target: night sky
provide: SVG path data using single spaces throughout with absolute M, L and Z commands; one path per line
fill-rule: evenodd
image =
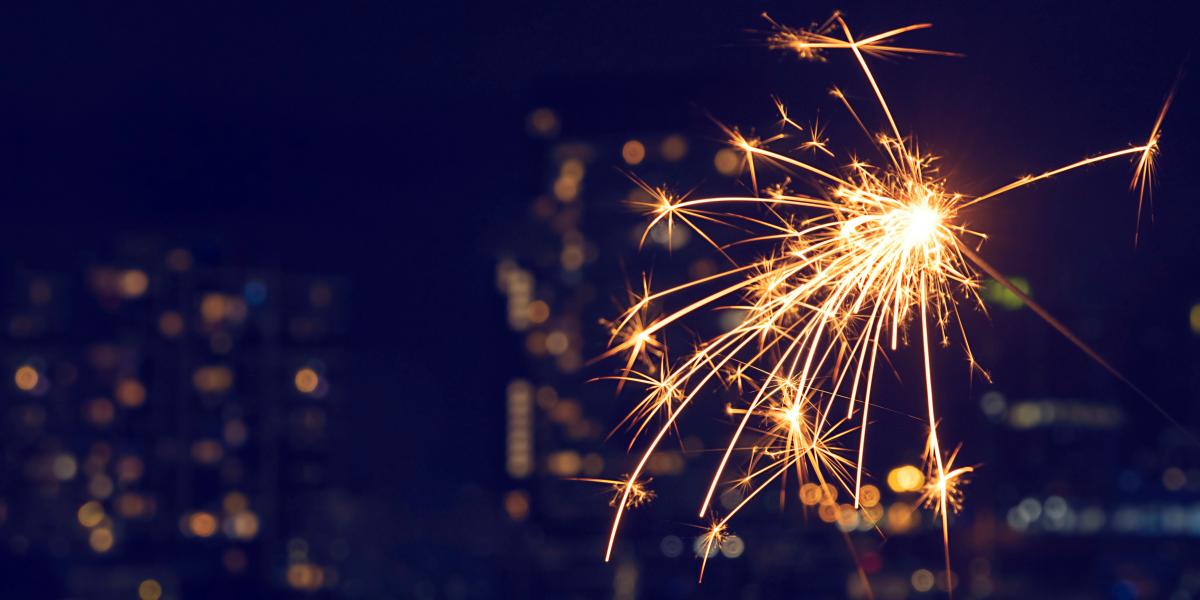
M 496 242 L 544 185 L 544 143 L 525 134 L 525 116 L 536 106 L 552 106 L 561 114 L 564 139 L 648 131 L 683 131 L 698 139 L 720 138 L 708 115 L 743 125 L 771 124 L 770 94 L 779 94 L 803 112 L 824 102 L 826 85 L 854 77 L 844 64 L 804 65 L 762 47 L 760 12 L 799 26 L 841 8 L 854 27 L 868 32 L 915 21 L 934 21 L 935 29 L 911 36 L 915 45 L 963 52 L 966 58 L 898 58 L 877 72 L 903 124 L 939 155 L 960 189 L 978 191 L 1097 152 L 1142 142 L 1167 91 L 1195 45 L 1194 20 L 1163 3 L 923 3 L 913 6 L 779 2 L 619 2 L 488 3 L 32 3 L 0 7 L 0 251 L 10 264 L 51 269 L 82 256 L 106 257 L 121 237 L 133 234 L 199 244 L 219 238 L 231 261 L 346 276 L 352 289 L 351 488 L 386 515 L 435 515 L 469 488 L 488 499 L 503 489 L 503 387 L 520 368 L 519 339 L 505 330 L 503 300 L 493 287 Z M 998 202 L 980 215 L 995 238 L 984 250 L 1000 267 L 1027 274 L 1045 305 L 1068 321 L 1086 306 L 1100 306 L 1101 326 L 1083 334 L 1182 421 L 1197 427 L 1195 400 L 1179 393 L 1196 356 L 1197 338 L 1188 331 L 1187 309 L 1200 298 L 1200 225 L 1195 168 L 1200 154 L 1195 81 L 1186 75 L 1166 124 L 1153 215 L 1134 248 L 1135 197 L 1125 192 L 1129 168 L 1114 164 L 1076 173 Z M 423 537 L 453 554 L 461 541 L 432 527 L 396 540 L 402 546 Z M 1178 360 L 1177 378 L 1159 377 L 1161 364 Z M 1163 424 L 1148 416 L 1132 425 L 1157 433 Z M 1093 369 L 1072 354 L 1069 365 Z

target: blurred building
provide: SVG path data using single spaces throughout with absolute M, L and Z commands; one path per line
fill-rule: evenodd
M 341 484 L 340 413 L 346 402 L 346 357 L 341 347 L 346 325 L 347 287 L 337 279 L 236 264 L 217 253 L 127 239 L 121 250 L 105 260 L 85 258 L 53 270 L 16 268 L 4 273 L 0 324 L 3 330 L 3 462 L 0 474 L 0 555 L 6 563 L 30 565 L 45 577 L 9 576 L 6 586 L 25 591 L 20 597 L 167 598 L 278 596 L 287 592 L 324 594 L 338 586 L 339 565 L 348 552 L 337 533 L 338 506 L 334 499 Z

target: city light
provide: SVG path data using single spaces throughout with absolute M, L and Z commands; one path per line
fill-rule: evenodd
M 162 596 L 163 589 L 160 583 L 153 579 L 148 579 L 141 582 L 138 587 L 138 594 L 139 600 L 159 600 Z
M 313 393 L 317 388 L 320 382 L 318 374 L 311 368 L 306 367 L 297 371 L 294 377 L 294 384 L 297 390 L 305 394 Z
M 36 369 L 29 365 L 22 365 L 16 371 L 14 375 L 14 382 L 19 389 L 27 392 L 32 391 L 37 387 L 40 380 L 40 375 Z

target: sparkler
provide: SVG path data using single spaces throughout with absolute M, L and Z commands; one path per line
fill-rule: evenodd
M 919 502 L 940 516 L 947 576 L 950 572 L 948 513 L 962 508 L 962 487 L 973 467 L 954 467 L 958 452 L 944 453 L 939 433 L 931 361 L 931 346 L 959 339 L 972 370 L 988 377 L 974 359 L 960 315 L 960 304 L 983 307 L 978 272 L 982 271 L 1011 289 L 1017 289 L 975 252 L 987 236 L 967 226 L 963 210 L 1012 191 L 1085 166 L 1122 157 L 1137 158 L 1130 189 L 1137 189 L 1139 220 L 1157 155 L 1161 126 L 1173 93 L 1169 95 L 1144 144 L 1115 150 L 1017 180 L 975 197 L 951 190 L 934 157 L 921 151 L 912 137 L 904 135 L 869 66 L 866 57 L 955 54 L 897 45 L 896 37 L 932 26 L 924 22 L 857 39 L 840 13 L 804 30 L 774 23 L 768 44 L 807 60 L 824 61 L 831 52 L 849 52 L 865 78 L 887 126 L 882 133 L 873 133 L 842 91 L 830 91 L 869 138 L 882 161 L 878 166 L 853 156 L 837 157 L 819 126 L 801 127 L 778 101 L 782 133 L 763 139 L 724 127 L 731 146 L 740 152 L 755 195 L 693 198 L 637 181 L 650 199 L 636 204 L 649 218 L 646 233 L 656 226 L 689 228 L 731 262 L 731 268 L 655 292 L 644 277 L 640 294 L 630 294 L 630 307 L 608 325 L 612 335 L 606 357 L 626 355 L 624 366 L 615 378 L 648 389 L 627 419 L 635 429 L 634 442 L 644 433 L 654 432 L 633 470 L 621 481 L 601 480 L 615 489 L 614 516 L 605 556 L 610 559 L 624 512 L 650 499 L 642 475 L 651 456 L 702 392 L 719 385 L 736 386 L 741 401 L 725 410 L 737 423 L 698 509 L 701 519 L 708 515 L 714 495 L 723 482 L 744 489 L 743 499 L 706 529 L 704 559 L 728 532 L 729 520 L 762 491 L 793 474 L 799 482 L 816 482 L 824 489 L 843 488 L 859 507 L 878 357 L 903 345 L 920 346 L 928 436 L 926 442 L 927 483 Z M 664 331 L 699 311 L 716 307 L 741 312 L 736 326 L 701 343 L 675 363 L 668 360 Z M 1032 309 L 1115 375 L 1121 375 L 1035 303 Z M 722 225 L 750 233 L 730 244 L 719 244 L 704 228 Z M 762 258 L 738 263 L 728 251 L 740 245 L 766 246 Z M 804 158 L 773 150 L 772 145 L 800 136 Z M 760 186 L 759 177 L 766 166 L 790 175 L 778 183 Z M 677 302 L 684 306 L 648 319 L 649 308 Z M 734 455 L 746 457 L 743 473 L 729 476 Z M 807 192 L 797 190 L 791 178 L 813 180 Z M 842 162 L 840 167 L 819 167 L 815 160 Z

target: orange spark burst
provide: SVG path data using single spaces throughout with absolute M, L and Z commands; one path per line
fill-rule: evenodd
M 794 473 L 798 481 L 845 489 L 859 506 L 878 357 L 909 343 L 920 347 L 925 408 L 927 480 L 921 502 L 941 516 L 943 541 L 949 574 L 948 512 L 962 507 L 962 486 L 973 467 L 953 467 L 959 450 L 945 454 L 940 446 L 930 347 L 959 341 L 973 370 L 977 368 L 959 313 L 961 301 L 984 310 L 979 293 L 979 271 L 1008 283 L 975 253 L 987 236 L 967 226 L 963 209 L 1055 175 L 1121 156 L 1138 156 L 1133 182 L 1142 197 L 1149 182 L 1170 95 L 1146 143 L 1091 157 L 974 196 L 952 191 L 934 156 L 920 151 L 912 137 L 903 134 L 867 62 L 867 57 L 907 54 L 958 56 L 950 53 L 894 45 L 896 36 L 930 27 L 919 23 L 856 39 L 841 14 L 802 30 L 774 23 L 769 45 L 796 53 L 802 59 L 825 61 L 829 52 L 844 51 L 853 56 L 887 125 L 882 133 L 872 134 L 843 92 L 830 91 L 871 139 L 879 164 L 852 157 L 848 165 L 821 166 L 770 148 L 803 129 L 777 100 L 783 133 L 763 139 L 722 126 L 732 147 L 742 153 L 754 195 L 694 198 L 636 182 L 652 199 L 638 204 L 650 219 L 647 230 L 665 221 L 669 232 L 678 225 L 695 232 L 733 264 L 729 269 L 654 292 L 644 278 L 642 294 L 630 297 L 632 306 L 611 323 L 611 345 L 601 358 L 628 354 L 620 380 L 647 386 L 648 393 L 629 415 L 639 433 L 656 432 L 622 486 L 604 557 L 610 559 L 624 512 L 638 493 L 637 483 L 653 453 L 702 391 L 720 384 L 736 387 L 738 400 L 725 410 L 737 422 L 698 509 L 701 517 L 708 515 L 716 489 L 725 481 L 744 491 L 743 499 L 706 529 L 704 560 L 727 533 L 728 521 L 762 490 Z M 699 311 L 718 308 L 737 311 L 742 317 L 735 326 L 702 342 L 670 366 L 666 360 L 665 330 Z M 835 159 L 820 128 L 814 124 L 799 147 L 817 158 Z M 759 259 L 740 263 L 727 252 L 734 246 L 763 246 Z M 715 226 L 749 234 L 721 245 L 702 228 Z M 1039 308 L 1038 313 L 1092 357 L 1099 356 Z M 771 185 L 758 185 L 765 166 L 791 176 Z M 645 315 L 650 303 L 679 305 L 650 322 Z M 740 474 L 726 480 L 734 454 L 745 457 L 747 466 Z M 794 188 L 792 177 L 815 181 L 806 192 Z M 639 359 L 651 365 L 653 376 L 632 370 Z M 645 359 L 649 351 L 662 360 L 659 365 Z M 742 441 L 751 433 L 759 437 L 752 443 Z M 858 437 L 849 448 L 838 443 Z

